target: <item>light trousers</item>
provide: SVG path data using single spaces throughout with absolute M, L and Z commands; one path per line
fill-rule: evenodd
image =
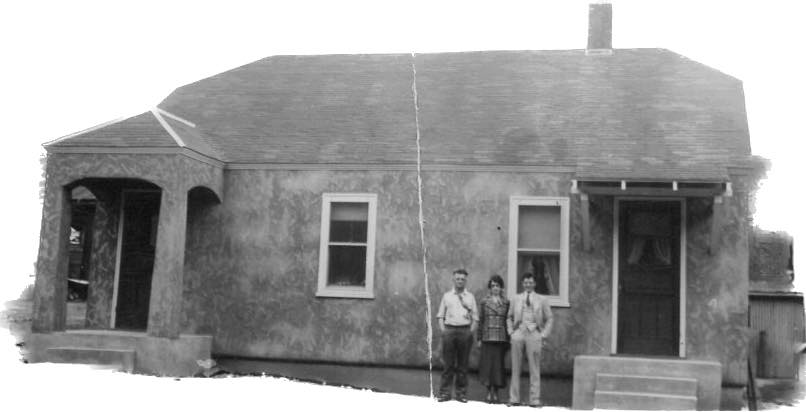
M 524 329 L 518 329 L 511 336 L 511 356 L 512 374 L 510 382 L 510 403 L 521 403 L 520 398 L 520 382 L 523 354 L 525 350 L 528 363 L 530 384 L 529 387 L 529 399 L 528 404 L 536 405 L 540 403 L 541 388 L 540 385 L 540 365 L 542 350 L 542 334 L 537 330 L 530 332 Z

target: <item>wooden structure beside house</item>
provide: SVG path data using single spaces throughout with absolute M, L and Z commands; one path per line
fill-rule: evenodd
M 752 335 L 750 350 L 751 365 L 755 376 L 762 378 L 789 379 L 798 379 L 801 349 L 806 340 L 804 321 L 804 305 L 802 293 L 796 292 L 793 285 L 794 277 L 792 257 L 793 239 L 784 233 L 764 231 L 754 227 L 750 237 L 750 259 L 749 324 Z
M 593 7 L 591 47 L 579 50 L 269 57 L 177 89 L 154 110 L 48 143 L 47 180 L 35 293 L 31 360 L 120 359 L 134 370 L 163 374 L 193 374 L 199 360 L 215 355 L 414 367 L 429 366 L 428 308 L 435 308 L 454 267 L 470 271 L 468 287 L 481 297 L 490 273 L 506 274 L 508 294 L 516 293 L 522 272 L 538 271 L 546 281 L 555 314 L 555 330 L 544 351 L 543 373 L 574 376 L 574 408 L 629 404 L 619 379 L 635 375 L 634 368 L 665 371 L 667 380 L 684 383 L 685 395 L 661 394 L 649 399 L 685 398 L 685 406 L 711 409 L 739 402 L 746 383 L 749 201 L 762 168 L 751 153 L 741 81 L 665 49 L 611 49 L 609 5 Z M 85 330 L 64 331 L 64 316 L 70 189 L 85 186 L 96 198 Z

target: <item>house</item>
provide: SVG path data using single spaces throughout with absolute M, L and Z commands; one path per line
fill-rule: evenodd
M 543 373 L 574 377 L 574 408 L 659 405 L 705 409 L 740 406 L 747 379 L 748 339 L 748 237 L 751 196 L 763 168 L 751 152 L 741 81 L 665 49 L 611 49 L 609 5 L 592 5 L 588 49 L 553 51 L 494 51 L 424 54 L 273 56 L 179 88 L 153 110 L 48 143 L 47 175 L 29 354 L 31 361 L 109 361 L 139 372 L 175 375 L 194 374 L 198 360 L 220 355 L 368 365 L 428 367 L 437 352 L 429 323 L 453 268 L 464 267 L 471 273 L 468 288 L 482 296 L 490 273 L 505 274 L 507 294 L 517 293 L 520 273 L 534 270 L 543 276 L 554 309 L 556 326 L 543 355 Z M 71 193 L 82 186 L 96 197 L 85 330 L 64 330 L 65 291 Z M 645 385 L 648 380 L 678 392 L 658 393 Z

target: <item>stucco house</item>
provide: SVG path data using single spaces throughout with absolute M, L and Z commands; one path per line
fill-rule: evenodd
M 675 407 L 711 409 L 740 402 L 747 379 L 748 337 L 748 231 L 752 194 L 762 169 L 751 153 L 742 84 L 738 79 L 664 49 L 612 49 L 610 37 L 610 5 L 592 5 L 588 48 L 577 50 L 269 57 L 179 88 L 153 110 L 48 143 L 46 183 L 29 358 L 34 361 L 116 361 L 145 373 L 188 375 L 199 369 L 196 361 L 218 355 L 426 368 L 439 339 L 428 340 L 428 322 L 454 267 L 470 271 L 468 287 L 482 297 L 490 273 L 505 275 L 507 293 L 515 295 L 523 271 L 541 274 L 554 307 L 555 329 L 544 352 L 543 373 L 574 377 L 574 408 L 641 405 L 646 400 L 671 399 Z M 71 194 L 78 186 L 88 189 L 96 199 L 89 259 L 86 328 L 64 330 Z M 667 387 L 679 385 L 679 392 L 660 393 L 642 385 L 641 372 Z M 630 399 L 637 386 L 656 398 Z

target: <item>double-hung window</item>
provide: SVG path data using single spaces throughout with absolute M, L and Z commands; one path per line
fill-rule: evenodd
M 569 233 L 569 198 L 549 197 L 512 196 L 510 200 L 508 280 L 510 296 L 522 291 L 522 275 L 527 272 L 535 274 L 536 292 L 548 296 L 551 304 L 555 306 L 568 306 L 568 255 Z
M 356 298 L 373 298 L 375 226 L 377 195 L 373 194 L 337 194 L 323 193 L 322 204 L 319 270 L 317 296 Z

